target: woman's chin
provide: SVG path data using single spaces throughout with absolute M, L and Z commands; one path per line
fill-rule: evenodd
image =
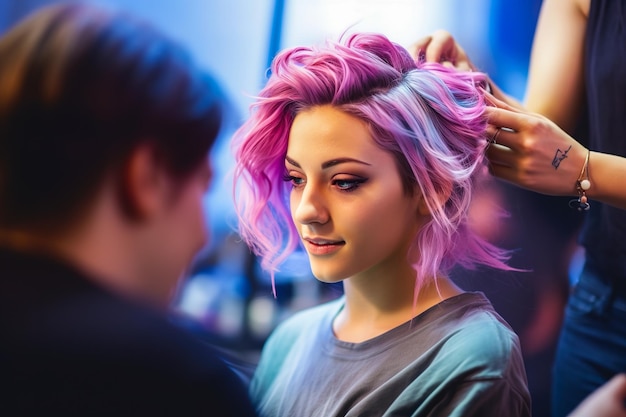
M 313 272 L 313 276 L 319 281 L 323 283 L 330 284 L 338 283 L 339 282 L 343 281 L 346 277 L 326 272 L 318 272 L 314 270 Z

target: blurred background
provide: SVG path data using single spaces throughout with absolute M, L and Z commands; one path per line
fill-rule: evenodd
M 406 47 L 439 28 L 447 29 L 460 41 L 476 66 L 489 74 L 496 83 L 512 96 L 523 100 L 531 42 L 541 1 L 472 0 L 91 0 L 96 3 L 125 10 L 151 23 L 184 45 L 200 63 L 221 82 L 229 99 L 228 121 L 212 156 L 216 176 L 206 201 L 212 240 L 199 255 L 174 305 L 189 324 L 212 334 L 211 341 L 234 355 L 245 370 L 251 371 L 267 335 L 282 320 L 297 310 L 340 296 L 342 287 L 318 283 L 311 275 L 305 254 L 295 253 L 277 274 L 277 298 L 273 298 L 269 276 L 261 271 L 255 258 L 240 241 L 234 231 L 236 224 L 232 206 L 229 173 L 233 161 L 229 145 L 230 136 L 246 117 L 252 98 L 264 84 L 270 62 L 277 51 L 285 47 L 320 43 L 329 38 L 336 39 L 345 31 L 378 31 Z M 575 275 L 579 250 L 574 239 L 580 220 L 568 207 L 566 199 L 536 195 L 493 180 L 475 200 L 472 215 L 483 232 L 496 243 L 515 250 L 512 264 L 531 271 L 522 273 L 497 273 L 489 270 L 455 271 L 453 277 L 464 289 L 485 292 L 496 308 L 520 336 L 533 400 L 533 416 L 547 416 L 552 360 L 570 277 Z M 0 0 L 0 33 L 36 8 L 59 0 Z M 504 208 L 510 215 L 503 219 L 493 218 L 494 204 Z

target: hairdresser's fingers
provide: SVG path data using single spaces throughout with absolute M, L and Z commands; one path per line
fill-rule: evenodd
M 491 143 L 487 149 L 486 154 L 489 164 L 489 172 L 496 177 L 513 184 L 522 185 L 520 178 L 524 174 L 524 169 L 520 159 L 520 155 L 510 148 L 499 144 Z
M 468 61 L 442 61 L 441 64 L 449 68 L 454 69 L 458 71 L 466 71 L 470 72 L 474 70 L 473 69 Z
M 518 164 L 519 160 L 519 155 L 515 151 L 508 147 L 500 144 L 493 143 L 489 145 L 486 151 L 486 155 L 491 165 L 505 166 L 517 169 Z
M 489 145 L 485 153 L 489 162 L 489 169 L 492 174 L 499 178 L 505 179 L 509 181 L 513 178 L 515 172 L 519 171 L 519 159 L 520 155 L 512 148 L 502 143 L 512 141 L 508 136 L 513 136 L 515 133 L 511 131 L 501 129 L 501 128 L 490 125 L 487 128 L 487 133 L 489 136 Z
M 524 108 L 521 104 L 510 98 L 503 95 L 497 86 L 492 83 L 491 85 L 494 90 L 493 94 L 485 94 L 485 101 L 487 105 L 486 109 L 490 111 L 494 108 L 498 108 L 503 110 L 507 110 L 514 113 L 525 114 L 535 116 L 541 116 L 538 114 L 530 112 Z M 504 99 L 498 98 L 504 96 Z
M 491 122 L 487 124 L 486 132 L 489 142 L 493 144 L 496 143 L 505 146 L 509 148 L 518 149 L 519 147 L 519 141 L 522 139 L 518 136 L 515 136 L 517 132 L 510 128 L 505 126 L 501 126 L 497 124 L 491 124 Z
M 449 32 L 442 30 L 438 30 L 431 35 L 431 39 L 428 46 L 425 50 L 426 58 L 427 62 L 432 62 L 453 61 L 456 55 L 456 53 L 454 49 L 456 44 L 455 40 Z
M 511 110 L 491 107 L 485 110 L 489 125 L 487 132 L 492 133 L 493 138 L 497 133 L 496 141 L 500 144 L 514 150 L 523 164 L 533 166 L 539 172 L 539 166 L 547 161 L 549 166 L 556 162 L 555 170 L 561 166 L 561 162 L 566 158 L 570 161 L 576 161 L 584 157 L 586 150 L 583 146 L 555 124 L 542 115 L 516 110 Z
M 534 139 L 539 135 L 542 130 L 546 130 L 549 123 L 544 117 L 528 113 L 521 112 L 515 109 L 507 109 L 491 107 L 486 107 L 485 112 L 490 126 L 488 132 L 492 132 L 492 138 L 498 128 L 502 131 L 498 135 L 497 142 L 518 151 L 531 145 L 530 143 L 526 143 L 528 139 Z M 520 135 L 504 134 L 512 132 L 524 133 Z M 529 134 L 533 134 L 529 138 Z
M 439 30 L 432 33 L 430 41 L 425 49 L 425 57 L 428 62 L 449 62 L 458 69 L 460 64 L 467 68 L 471 67 L 466 54 L 462 47 L 458 44 L 454 38 L 449 32 L 443 30 Z
M 516 185 L 544 194 L 557 195 L 572 195 L 575 191 L 574 184 L 588 151 L 556 125 L 543 116 L 528 113 L 516 112 L 492 107 L 493 113 L 486 131 L 491 143 L 487 150 L 487 157 L 490 161 L 493 174 Z
M 512 168 L 508 166 L 495 164 L 490 164 L 489 168 L 489 172 L 495 177 L 512 184 L 517 184 L 517 172 Z
M 523 171 L 525 162 L 524 158 L 525 154 L 517 149 L 519 146 L 518 142 L 523 139 L 515 132 L 509 129 L 497 127 L 489 125 L 487 129 L 488 139 L 490 143 L 486 151 L 486 155 L 491 165 L 492 172 L 498 177 L 505 176 L 507 180 L 511 180 L 514 174 Z
M 430 35 L 419 40 L 408 48 L 414 58 L 419 61 L 436 62 L 440 63 L 448 67 L 463 71 L 473 71 L 474 67 L 463 49 L 455 40 L 449 32 L 443 30 L 439 30 Z
M 460 71 L 474 71 L 474 67 L 473 66 L 469 61 L 470 60 L 459 60 L 457 59 L 456 63 L 455 68 Z
M 417 41 L 411 45 L 408 49 L 414 59 L 420 61 L 425 60 L 426 56 L 426 51 L 429 45 L 432 40 L 432 36 L 429 35 Z
M 491 107 L 495 107 L 515 112 L 524 112 L 520 108 L 514 107 L 504 101 L 499 99 L 495 96 L 491 94 L 487 95 L 485 95 L 485 100 Z
M 515 119 L 521 115 L 507 110 L 498 109 L 497 112 L 490 110 L 486 110 L 488 118 L 487 134 L 490 142 L 495 142 L 518 151 L 525 145 L 520 142 L 524 139 L 519 135 L 515 136 L 524 122 Z

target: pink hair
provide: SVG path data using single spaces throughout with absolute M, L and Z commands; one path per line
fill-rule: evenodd
M 485 75 L 477 72 L 461 72 L 433 63 L 415 62 L 406 50 L 381 35 L 371 34 L 354 34 L 341 43 L 330 42 L 319 48 L 298 47 L 281 52 L 274 60 L 269 80 L 252 107 L 251 117 L 235 134 L 236 163 L 234 193 L 241 237 L 261 259 L 263 268 L 272 273 L 299 244 L 299 237 L 292 221 L 288 203 L 290 187 L 283 181 L 285 157 L 290 129 L 295 116 L 304 109 L 327 104 L 366 121 L 377 144 L 394 155 L 407 193 L 419 192 L 426 200 L 432 216 L 415 238 L 412 253 L 416 253 L 414 266 L 417 272 L 416 292 L 426 279 L 448 271 L 457 264 L 469 268 L 481 265 L 507 270 L 514 269 L 505 264 L 507 252 L 482 239 L 468 224 L 468 212 L 476 181 L 485 171 L 486 126 L 484 93 Z

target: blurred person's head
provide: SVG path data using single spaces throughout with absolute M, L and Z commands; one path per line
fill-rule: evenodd
M 0 243 L 22 248 L 45 251 L 68 258 L 118 292 L 155 302 L 165 302 L 183 271 L 206 239 L 202 201 L 210 176 L 208 153 L 219 131 L 221 120 L 221 94 L 213 79 L 194 64 L 183 49 L 153 28 L 121 13 L 83 4 L 64 4 L 40 9 L 0 37 Z

